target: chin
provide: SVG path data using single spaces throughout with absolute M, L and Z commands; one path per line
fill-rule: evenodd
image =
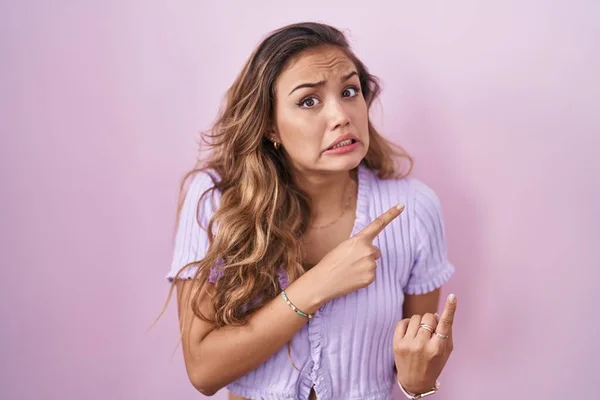
M 351 154 L 343 156 L 338 157 L 337 159 L 329 160 L 327 162 L 324 169 L 333 172 L 350 171 L 358 167 L 366 155 L 366 151 L 364 154 L 361 152 L 357 152 L 357 154 Z

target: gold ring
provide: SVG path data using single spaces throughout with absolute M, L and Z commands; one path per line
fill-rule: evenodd
M 442 339 L 448 339 L 449 336 L 444 334 L 438 333 L 440 332 L 435 332 L 436 336 Z
M 420 324 L 420 328 L 424 329 L 428 331 L 432 334 L 434 333 L 434 328 L 428 324 L 422 323 Z

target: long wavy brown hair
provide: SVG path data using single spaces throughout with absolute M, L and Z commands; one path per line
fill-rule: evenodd
M 352 60 L 357 69 L 363 94 L 369 109 L 381 90 L 378 80 L 353 53 L 343 33 L 334 27 L 317 23 L 298 23 L 281 28 L 268 35 L 250 56 L 243 69 L 228 91 L 224 104 L 212 129 L 203 134 L 203 141 L 209 149 L 209 156 L 183 177 L 177 220 L 183 203 L 185 183 L 196 174 L 203 171 L 215 172 L 218 178 L 213 180 L 214 186 L 203 194 L 198 203 L 199 208 L 204 197 L 217 190 L 220 195 L 220 204 L 205 228 L 209 238 L 208 250 L 202 259 L 183 266 L 178 275 L 188 267 L 198 267 L 194 277 L 202 283 L 198 287 L 204 289 L 211 267 L 218 265 L 221 276 L 210 293 L 215 312 L 214 319 L 210 320 L 199 310 L 200 288 L 192 295 L 191 302 L 194 314 L 200 319 L 214 323 L 218 326 L 245 324 L 248 315 L 265 304 L 281 291 L 277 274 L 282 269 L 290 283 L 305 272 L 304 253 L 300 239 L 306 233 L 311 213 L 310 197 L 294 183 L 289 162 L 284 149 L 276 150 L 267 137 L 274 120 L 275 85 L 277 78 L 293 57 L 308 49 L 325 45 L 337 46 Z M 369 121 L 370 146 L 363 162 L 366 167 L 377 172 L 381 179 L 399 178 L 408 174 L 412 168 L 412 160 L 403 150 L 384 139 Z M 408 161 L 403 173 L 399 173 L 398 160 Z

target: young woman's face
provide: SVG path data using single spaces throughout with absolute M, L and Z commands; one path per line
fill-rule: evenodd
M 313 49 L 307 50 L 298 55 L 280 75 L 275 85 L 275 114 L 274 139 L 280 143 L 287 153 L 295 169 L 302 173 L 325 173 L 348 171 L 356 167 L 366 155 L 369 145 L 367 105 L 362 93 L 359 79 L 355 65 L 339 48 L 332 46 L 323 46 Z

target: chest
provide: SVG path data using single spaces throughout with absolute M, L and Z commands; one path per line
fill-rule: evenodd
M 305 258 L 305 265 L 311 267 L 317 264 L 324 256 L 350 237 L 354 223 L 353 215 L 348 212 L 346 218 L 341 219 L 338 224 L 332 227 L 324 229 L 315 229 L 310 231 L 303 237 L 303 241 Z

